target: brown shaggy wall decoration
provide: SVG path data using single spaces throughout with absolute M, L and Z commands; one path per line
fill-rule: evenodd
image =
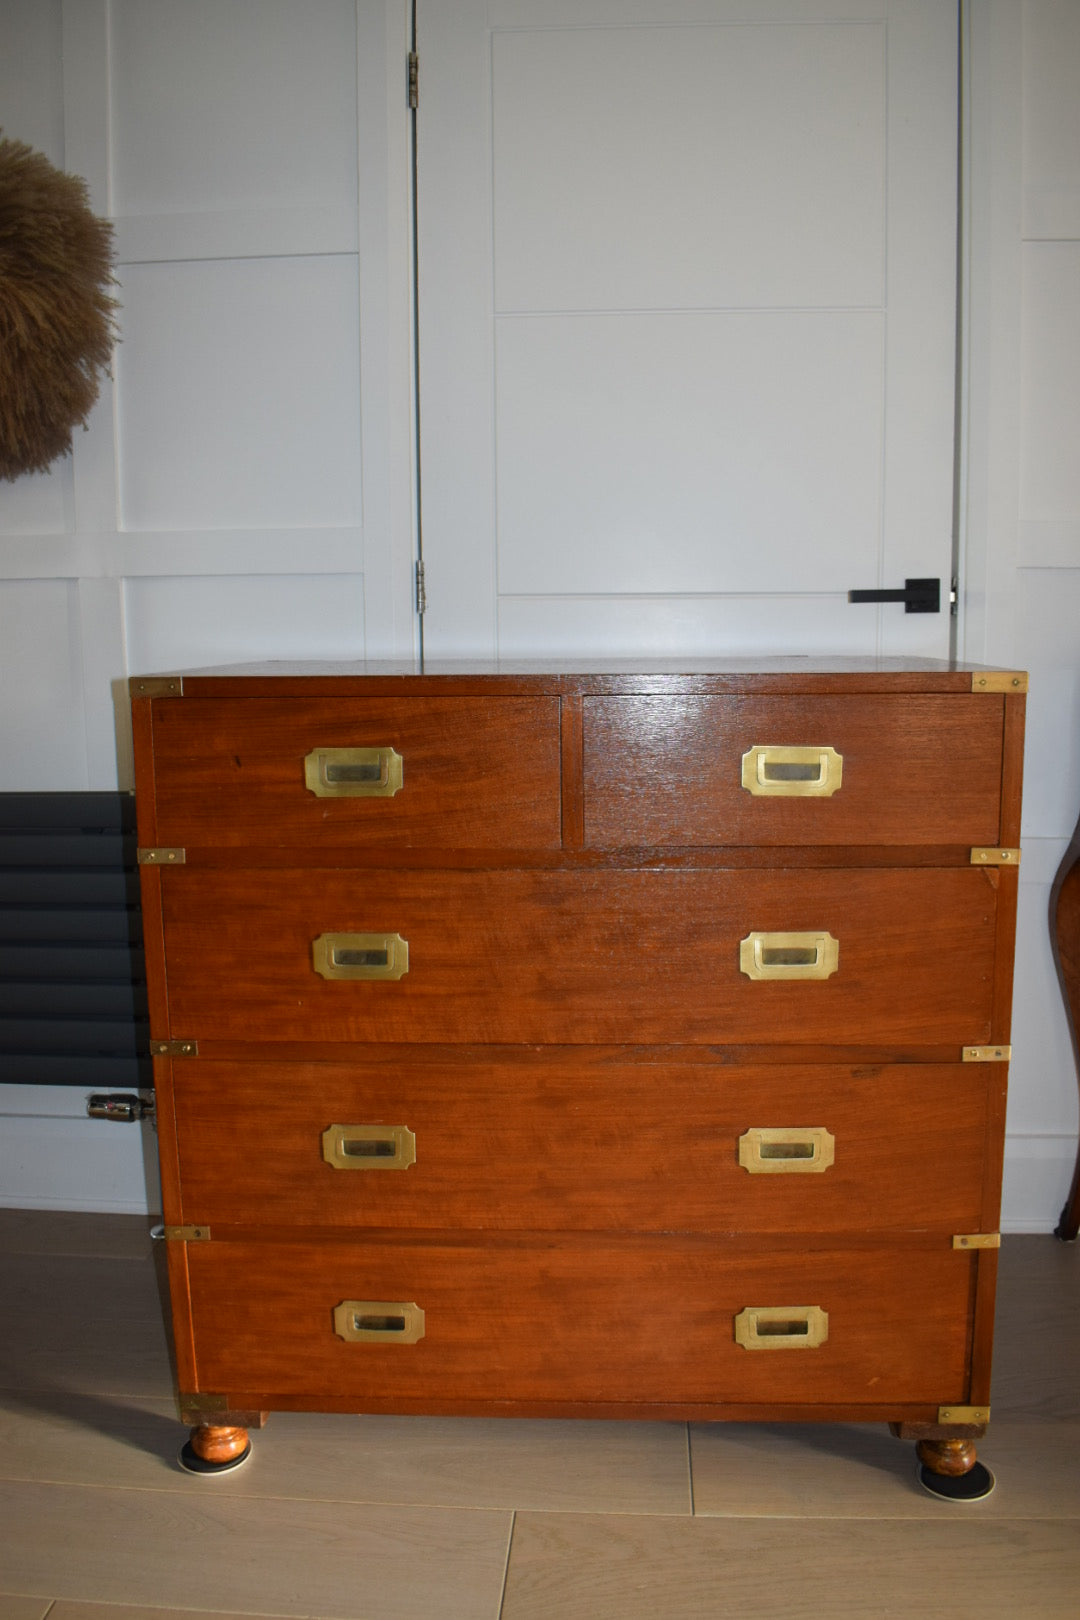
M 85 181 L 61 171 L 27 145 L 0 137 L 0 477 L 12 480 L 27 472 L 44 471 L 56 458 L 70 452 L 73 428 L 85 422 L 99 392 L 99 373 L 108 368 L 115 332 L 111 225 L 90 212 Z

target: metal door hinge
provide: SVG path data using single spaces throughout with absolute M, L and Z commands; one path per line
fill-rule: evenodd
M 180 865 L 186 863 L 186 849 L 179 847 L 146 847 L 137 849 L 137 861 L 139 865 Z
M 209 1242 L 211 1238 L 210 1226 L 188 1225 L 166 1225 L 152 1227 L 150 1236 L 156 1241 L 179 1242 Z
M 423 560 L 417 560 L 415 569 L 416 613 L 421 616 L 425 614 L 427 605 L 425 573 L 425 566 Z
M 152 678 L 130 677 L 129 682 L 129 692 L 131 697 L 149 697 L 153 698 L 168 697 L 179 697 L 183 695 L 183 682 L 181 677 L 165 678 Z
M 1028 676 L 1026 672 L 1010 671 L 986 671 L 972 674 L 972 692 L 978 694 L 1009 693 L 1028 692 Z
M 962 1062 L 969 1063 L 1010 1062 L 1012 1057 L 1012 1045 L 998 1045 L 996 1046 L 967 1046 L 962 1049 Z
M 954 575 L 950 581 L 950 591 L 949 595 L 950 615 L 954 618 L 958 617 L 959 597 L 959 577 Z
M 975 847 L 970 850 L 970 861 L 971 865 L 988 866 L 1016 866 L 1020 864 L 1021 850 L 1016 847 L 999 847 L 989 848 Z
M 418 106 L 418 56 L 416 52 L 410 52 L 408 56 L 408 102 L 409 108 L 415 110 Z
M 152 1056 L 159 1057 L 191 1057 L 199 1055 L 197 1041 L 191 1040 L 176 1039 L 167 1041 L 150 1041 L 150 1051 Z
M 954 1235 L 952 1239 L 952 1246 L 954 1250 L 985 1250 L 998 1249 L 1002 1246 L 1000 1233 L 972 1233 Z
M 990 1406 L 949 1405 L 939 1407 L 937 1420 L 939 1425 L 986 1425 L 990 1419 Z

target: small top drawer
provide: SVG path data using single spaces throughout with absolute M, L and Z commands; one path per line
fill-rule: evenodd
M 994 844 L 1000 839 L 1003 699 L 957 694 L 829 697 L 805 696 L 597 696 L 584 700 L 585 842 L 593 848 L 658 845 Z
M 158 844 L 322 848 L 364 845 L 449 848 L 549 848 L 559 846 L 561 833 L 559 703 L 554 696 L 479 698 L 425 695 L 417 698 L 186 698 L 156 703 L 153 712 L 153 753 Z

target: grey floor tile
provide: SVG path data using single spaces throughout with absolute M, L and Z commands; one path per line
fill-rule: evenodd
M 156 1217 L 133 1215 L 71 1211 L 46 1211 L 0 1208 L 0 1252 L 46 1255 L 80 1255 L 107 1258 L 147 1258 L 151 1251 L 150 1229 Z
M 218 1495 L 482 1508 L 689 1514 L 691 1506 L 686 1431 L 683 1424 L 449 1419 L 274 1413 L 265 1429 L 253 1434 L 253 1457 L 242 1469 L 211 1482 Z M 174 1459 L 186 1435 L 170 1401 L 94 1396 L 65 1396 L 32 1391 L 0 1396 L 0 1478 L 204 1493 L 208 1482 L 182 1473 Z
M 0 1294 L 5 1306 L 5 1330 L 0 1340 L 0 1388 L 96 1392 L 110 1394 L 169 1395 L 173 1386 L 164 1313 L 155 1259 L 103 1258 L 97 1256 L 0 1252 Z
M 17 1590 L 77 1601 L 260 1615 L 314 1616 L 344 1620 L 370 1615 L 382 1619 L 497 1620 L 511 1520 L 508 1514 L 453 1510 L 215 1498 L 212 1483 L 200 1499 L 171 1493 L 144 1493 L 20 1482 L 0 1486 L 6 1583 Z
M 371 1499 L 548 1511 L 672 1514 L 689 1514 L 691 1507 L 687 1438 L 685 1424 L 538 1420 L 365 1417 L 355 1420 L 357 1430 L 338 1433 L 333 1420 L 324 1419 L 337 1457 L 347 1450 L 350 1470 Z M 311 1451 L 305 1462 L 309 1472 L 322 1448 L 312 1428 L 302 1438 Z M 290 1435 L 285 1434 L 280 1459 L 285 1479 L 290 1469 Z
M 50 1607 L 50 1600 L 46 1598 L 11 1595 L 0 1593 L 0 1620 L 43 1620 Z
M 179 1424 L 172 1399 L 141 1399 L 120 1395 L 85 1395 L 33 1389 L 0 1393 L 0 1479 L 111 1486 L 132 1489 L 178 1488 L 183 1483 L 198 1484 L 175 1466 L 176 1455 L 188 1431 Z
M 1004 1235 L 1000 1257 L 991 1402 L 994 1420 L 1021 1415 L 1035 1421 L 1080 1420 L 1080 1381 L 1076 1370 L 1080 1362 L 1080 1242 L 1065 1244 L 1049 1235 Z
M 166 1608 L 138 1605 L 68 1601 L 62 1601 L 53 1605 L 48 1614 L 48 1620 L 280 1620 L 280 1616 L 245 1614 L 241 1617 L 236 1611 L 229 1612 Z M 0 1609 L 0 1620 L 5 1619 Z
M 757 1620 L 863 1620 L 915 1615 L 933 1620 L 1075 1620 L 1080 1579 L 1080 1542 L 1075 1525 L 1041 1522 L 974 1524 L 960 1515 L 944 1522 L 849 1521 L 845 1522 L 520 1515 L 515 1524 L 502 1620 L 714 1620 L 751 1615 Z
M 893 1438 L 885 1425 L 732 1425 L 692 1426 L 691 1447 L 695 1512 L 703 1516 L 729 1516 L 928 1519 L 940 1518 L 944 1506 L 917 1484 L 915 1445 Z M 1080 1424 L 1039 1425 L 995 1420 L 977 1451 L 997 1480 L 993 1494 L 966 1510 L 979 1518 L 1080 1518 Z

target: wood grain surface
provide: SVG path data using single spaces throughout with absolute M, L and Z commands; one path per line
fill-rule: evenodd
M 171 1030 L 175 1037 L 220 1040 L 420 1041 L 773 1043 L 796 1040 L 866 1044 L 881 1040 L 977 1044 L 991 1039 L 997 890 L 995 873 L 981 870 L 522 872 L 242 872 L 183 868 L 162 873 Z M 828 930 L 839 942 L 839 971 L 826 980 L 753 982 L 739 968 L 739 942 L 753 931 Z M 399 933 L 409 942 L 409 971 L 401 981 L 326 981 L 312 970 L 312 942 L 323 932 Z
M 214 1242 L 188 1245 L 200 1388 L 235 1395 L 262 1390 L 316 1397 L 324 1389 L 357 1400 L 416 1397 L 490 1404 L 508 1400 L 746 1402 L 960 1402 L 966 1398 L 971 1261 L 947 1242 L 786 1252 L 776 1247 L 671 1238 L 531 1237 L 502 1242 L 455 1240 L 412 1242 L 368 1236 L 362 1244 Z M 828 1312 L 828 1340 L 815 1348 L 747 1350 L 734 1341 L 734 1316 L 747 1307 L 816 1306 Z M 333 1311 L 341 1301 L 415 1302 L 426 1314 L 425 1336 L 416 1344 L 347 1343 L 334 1332 Z
M 561 841 L 559 701 L 553 697 L 500 697 L 487 701 L 473 697 L 442 696 L 418 704 L 396 699 L 306 700 L 256 699 L 164 701 L 154 705 L 154 753 L 158 813 L 157 842 L 165 845 L 288 845 L 301 852 L 317 846 L 554 847 Z M 376 748 L 393 747 L 402 756 L 403 787 L 392 797 L 320 798 L 305 787 L 304 757 L 317 748 Z
M 977 696 L 687 697 L 595 697 L 584 701 L 585 839 L 592 846 L 750 844 L 754 845 L 963 843 L 990 846 L 1000 839 L 1002 699 Z M 746 750 L 763 745 L 832 748 L 842 757 L 841 787 L 829 797 L 757 797 L 741 785 L 741 760 Z
M 210 1228 L 210 1240 L 168 1243 L 177 1369 L 185 1397 L 207 1391 L 235 1409 L 821 1419 L 935 1422 L 938 1407 L 988 1399 L 996 1251 L 955 1252 L 953 1234 L 994 1230 L 1000 1197 L 1005 1064 L 961 1064 L 961 1048 L 1007 1043 L 1018 873 L 970 863 L 971 848 L 1018 842 L 1023 695 L 972 693 L 972 672 L 923 662 L 773 660 L 757 666 L 457 669 L 292 666 L 185 677 L 184 696 L 136 700 L 140 841 L 186 848 L 185 864 L 146 872 L 153 1037 L 197 1042 L 197 1055 L 157 1060 L 165 1219 Z M 328 747 L 394 747 L 404 760 L 403 789 L 389 798 L 319 798 L 304 786 L 304 756 Z M 831 748 L 843 757 L 843 781 L 832 797 L 756 796 L 742 787 L 742 754 L 764 746 Z M 840 946 L 837 970 L 823 980 L 752 980 L 740 967 L 740 942 L 752 933 L 830 933 Z M 312 943 L 322 934 L 402 935 L 409 969 L 395 981 L 329 980 L 317 973 Z M 751 1128 L 829 1130 L 836 1158 L 823 1174 L 747 1174 L 737 1144 Z M 329 1126 L 405 1126 L 416 1135 L 416 1162 L 401 1170 L 334 1169 L 322 1156 Z M 418 1343 L 347 1343 L 334 1332 L 333 1309 L 345 1299 L 420 1305 L 426 1324 Z M 767 1305 L 827 1311 L 825 1343 L 746 1350 L 734 1336 L 739 1311 Z
M 573 1051 L 462 1064 L 435 1053 L 375 1063 L 174 1062 L 181 1201 L 169 1219 L 201 1225 L 344 1227 L 742 1232 L 926 1230 L 965 1232 L 979 1229 L 984 1191 L 983 1144 L 991 1095 L 1001 1084 L 1001 1065 L 737 1066 L 621 1059 L 596 1070 L 576 1061 Z M 835 1162 L 822 1172 L 751 1173 L 739 1164 L 738 1141 L 750 1128 L 825 1127 L 835 1139 Z M 334 1168 L 322 1158 L 322 1132 L 333 1124 L 406 1126 L 416 1134 L 416 1161 L 406 1169 Z

